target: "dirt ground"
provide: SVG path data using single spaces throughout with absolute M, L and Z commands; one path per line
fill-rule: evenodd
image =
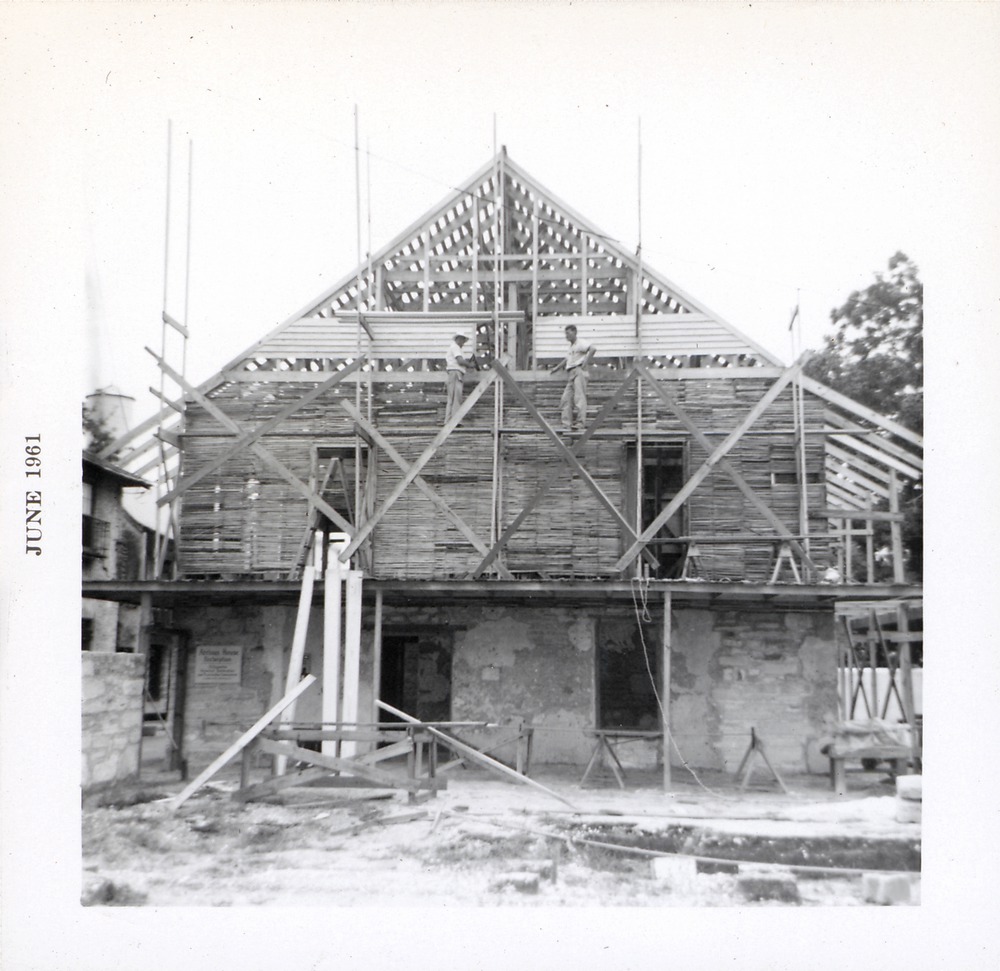
M 920 825 L 897 822 L 893 781 L 878 772 L 856 773 L 848 797 L 834 797 L 825 778 L 810 776 L 785 780 L 791 794 L 782 793 L 772 781 L 741 791 L 719 772 L 678 780 L 669 794 L 660 791 L 655 774 L 630 773 L 626 791 L 606 783 L 581 789 L 576 769 L 549 770 L 535 778 L 574 803 L 574 811 L 544 793 L 470 769 L 450 774 L 447 789 L 413 806 L 404 792 L 295 787 L 261 802 L 242 804 L 230 798 L 237 785 L 233 770 L 221 772 L 175 811 L 168 800 L 184 786 L 176 776 L 147 774 L 141 783 L 86 799 L 82 817 L 84 903 L 124 906 L 368 905 L 395 906 L 769 906 L 864 905 L 860 870 L 920 871 Z M 759 899 L 749 898 L 739 879 L 749 868 L 771 876 L 784 874 L 786 883 Z M 671 875 L 655 874 L 655 857 L 677 860 Z M 788 897 L 789 873 L 797 889 Z M 839 872 L 802 869 L 834 866 Z

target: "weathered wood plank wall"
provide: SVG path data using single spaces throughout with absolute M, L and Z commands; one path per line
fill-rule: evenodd
M 527 575 L 608 577 L 623 547 L 618 525 L 560 455 L 523 406 L 506 395 L 500 451 L 500 529 L 510 522 L 543 483 L 555 485 L 510 541 L 505 557 L 509 570 Z M 292 567 L 307 520 L 308 502 L 257 455 L 245 448 L 182 495 L 179 566 L 186 575 L 282 576 Z M 408 488 L 373 532 L 371 570 L 375 577 L 425 578 L 466 576 L 480 561 L 480 555 L 415 487 Z M 762 534 L 761 543 L 708 544 L 700 549 L 699 574 L 707 578 L 768 579 L 774 560 L 773 531 L 724 472 L 714 471 L 686 503 L 689 535 Z M 425 478 L 487 545 L 491 543 L 494 387 L 423 470 Z M 799 490 L 794 478 L 796 459 L 791 390 L 786 390 L 728 456 L 731 462 L 794 534 L 799 532 Z M 260 443 L 306 483 L 315 471 L 314 446 L 350 445 L 355 429 L 337 401 L 355 399 L 354 385 L 339 386 L 291 416 Z M 420 456 L 444 421 L 444 383 L 375 383 L 371 410 L 375 423 L 408 463 Z M 670 381 L 670 392 L 694 422 L 718 444 L 770 386 L 769 379 L 742 378 Z M 627 443 L 634 442 L 637 394 L 633 389 L 595 437 L 583 448 L 582 464 L 618 509 L 630 508 L 626 488 Z M 311 382 L 233 382 L 211 394 L 215 403 L 248 431 L 314 387 Z M 204 409 L 192 404 L 187 409 L 182 445 L 182 481 L 231 445 L 233 440 Z M 655 442 L 686 443 L 688 476 L 707 458 L 666 405 L 648 388 L 642 396 L 643 440 L 647 447 Z M 823 437 L 813 434 L 806 439 L 807 467 L 819 481 L 808 485 L 808 508 L 820 511 L 825 505 Z M 558 426 L 562 381 L 527 379 L 521 384 L 544 416 Z M 377 449 L 374 509 L 378 509 L 404 473 Z M 623 374 L 597 368 L 589 388 L 592 414 L 615 392 Z M 814 430 L 822 428 L 823 402 L 805 395 L 806 426 Z M 826 532 L 826 519 L 812 519 L 810 534 Z M 331 491 L 325 497 L 339 510 L 346 504 Z M 771 482 L 773 472 L 792 475 L 788 482 Z M 812 549 L 825 552 L 826 542 L 816 538 Z M 362 388 L 362 411 L 367 413 L 367 388 Z

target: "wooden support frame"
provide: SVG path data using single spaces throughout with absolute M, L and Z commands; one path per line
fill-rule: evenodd
M 427 448 L 410 467 L 408 471 L 379 508 L 356 532 L 350 530 L 352 541 L 340 556 L 341 562 L 347 562 L 350 557 L 367 538 L 384 516 L 437 452 L 440 447 L 496 379 L 497 375 L 491 372 L 483 377 L 462 403 L 460 407 L 435 437 Z M 349 407 L 343 409 L 350 415 Z M 349 403 L 341 402 L 342 407 Z
M 713 446 L 667 390 L 643 365 L 637 362 L 635 366 L 641 375 L 646 378 L 659 396 L 707 453 L 708 457 L 615 565 L 615 570 L 624 570 L 703 481 L 717 466 L 728 474 L 743 494 L 766 519 L 782 539 L 786 540 L 811 568 L 815 568 L 806 551 L 788 528 L 746 482 L 740 472 L 724 457 L 799 373 L 810 355 L 804 354 L 795 364 L 785 370 L 733 431 L 717 446 Z
M 871 422 L 902 439 L 921 448 L 924 446 L 922 436 L 825 385 L 806 374 L 799 379 L 803 388 L 833 404 L 855 415 Z
M 318 508 L 349 535 L 353 535 L 356 529 L 350 523 L 304 483 L 275 456 L 257 441 L 247 446 L 307 500 L 311 506 Z M 180 385 L 231 433 L 241 435 L 242 428 L 200 391 L 194 387 L 150 349 L 146 348 L 164 371 Z
M 488 569 L 501 553 L 513 535 L 555 485 L 555 480 L 549 478 L 526 503 L 514 519 L 503 531 L 485 557 L 471 574 L 471 578 L 475 579 Z M 581 453 L 584 445 L 591 439 L 600 426 L 624 398 L 632 384 L 638 378 L 635 369 L 631 369 L 611 397 L 607 400 L 581 436 L 574 443 L 571 449 L 575 456 Z
M 459 531 L 479 553 L 488 555 L 489 548 L 463 519 L 451 507 L 447 502 L 419 473 L 412 479 L 413 483 Z M 385 436 L 355 408 L 347 402 L 342 402 L 342 406 L 356 423 L 374 443 L 378 445 L 406 476 L 412 468 Z M 513 575 L 503 565 L 498 565 L 497 572 L 505 579 L 513 579 Z
M 249 447 L 282 423 L 297 411 L 316 400 L 323 394 L 342 382 L 349 375 L 363 366 L 364 361 L 359 358 L 344 368 L 269 419 L 261 423 L 251 431 L 244 433 L 221 454 L 205 465 L 186 476 L 182 482 L 157 502 L 161 505 L 176 499 L 192 486 L 214 472 L 233 456 L 244 448 Z
M 435 728 L 425 725 L 425 730 L 459 755 L 470 759 L 499 774 L 545 793 L 578 812 L 578 807 L 559 794 L 524 775 L 487 756 L 470 746 Z M 380 700 L 377 703 L 380 708 L 411 724 L 421 724 L 418 719 Z
M 260 735 L 267 725 L 316 681 L 315 676 L 307 675 L 292 691 L 288 693 L 273 706 L 250 728 L 171 801 L 170 808 L 175 811 L 182 804 L 210 778 Z
M 638 543 L 639 539 L 632 527 L 583 466 L 572 449 L 567 446 L 557 433 L 541 414 L 510 372 L 497 360 L 491 365 L 518 399 L 555 445 L 558 453 L 581 478 L 602 505 L 617 523 L 624 537 L 629 538 Z M 636 555 L 641 554 L 655 567 L 659 565 L 655 557 L 641 544 Z
M 315 568 L 309 564 L 304 570 L 290 653 L 286 684 L 286 694 L 290 692 L 299 679 L 303 664 L 305 648 L 312 605 L 315 574 Z M 287 724 L 295 720 L 296 701 L 292 701 L 279 716 L 279 724 Z M 286 767 L 285 762 L 280 758 L 275 761 L 275 775 L 283 775 Z

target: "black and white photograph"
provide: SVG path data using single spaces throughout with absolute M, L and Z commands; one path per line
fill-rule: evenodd
M 1000 214 L 1000 7 L 996 3 L 416 2 L 7 3 L 0 10 L 0 372 L 2 520 L 1 888 L 3 965 L 14 971 L 137 969 L 162 960 L 194 968 L 647 968 L 680 961 L 693 968 L 994 968 L 1000 952 L 989 917 L 997 862 L 995 562 L 997 285 Z

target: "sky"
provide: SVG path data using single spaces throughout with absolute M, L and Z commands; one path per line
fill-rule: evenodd
M 881 915 L 873 936 L 859 938 L 859 914 L 804 923 L 783 911 L 780 927 L 724 914 L 742 968 L 840 967 L 860 954 L 899 961 L 902 944 L 921 948 L 919 966 L 994 967 L 981 936 L 995 925 L 989 880 L 1000 862 L 980 834 L 996 830 L 993 770 L 981 754 L 996 735 L 998 634 L 994 617 L 1000 454 L 995 442 L 1000 220 L 1000 3 L 771 3 L 44 3 L 0 4 L 0 470 L 0 641 L 17 649 L 0 652 L 0 716 L 32 735 L 4 748 L 4 874 L 30 875 L 4 903 L 10 967 L 132 967 L 138 954 L 179 952 L 188 968 L 226 966 L 235 951 L 247 967 L 347 965 L 365 939 L 395 943 L 406 966 L 474 966 L 649 967 L 650 922 L 616 912 L 616 932 L 567 912 L 557 934 L 515 912 L 490 914 L 490 926 L 508 931 L 499 946 L 466 951 L 473 922 L 434 917 L 435 947 L 413 950 L 424 916 L 327 922 L 319 934 L 310 914 L 283 914 L 279 934 L 251 913 L 222 915 L 194 936 L 180 915 L 80 914 L 78 895 L 79 800 L 72 773 L 52 773 L 50 753 L 79 750 L 79 671 L 71 660 L 79 639 L 79 403 L 93 389 L 113 384 L 136 399 L 136 420 L 153 413 L 159 372 L 144 346 L 159 350 L 163 307 L 191 328 L 186 374 L 199 383 L 354 268 L 356 260 L 355 110 L 362 150 L 362 248 L 379 248 L 484 164 L 498 145 L 556 196 L 632 250 L 639 238 L 638 143 L 642 144 L 643 261 L 785 361 L 792 357 L 788 321 L 800 301 L 803 347 L 818 347 L 829 328 L 829 314 L 901 249 L 917 263 L 927 286 L 927 413 L 926 632 L 941 649 L 924 692 L 928 709 L 977 719 L 935 718 L 926 749 L 938 783 L 927 819 L 943 812 L 947 827 L 925 830 L 926 889 L 921 913 Z M 43 441 L 45 557 L 27 557 L 19 544 L 25 482 L 18 469 L 26 437 Z M 704 913 L 656 924 L 697 966 L 709 939 L 720 955 L 728 938 Z M 171 245 L 165 247 L 168 121 L 173 131 Z M 188 140 L 193 143 L 189 288 L 185 244 Z M 948 947 L 933 947 L 932 928 L 947 928 Z M 961 648 L 961 665 L 942 659 Z
M 939 213 L 986 173 L 998 126 L 984 132 L 982 103 L 969 98 L 991 56 L 990 17 L 963 4 L 613 4 L 465 4 L 57 4 L 17 7 L 6 39 L 7 75 L 22 96 L 3 99 L 3 120 L 10 151 L 5 200 L 25 234 L 6 239 L 7 250 L 65 254 L 27 314 L 36 320 L 58 288 L 79 371 L 80 395 L 112 384 L 136 399 L 135 419 L 153 412 L 160 371 L 143 347 L 161 351 L 161 310 L 189 325 L 185 373 L 198 384 L 355 267 L 357 260 L 357 204 L 360 197 L 362 251 L 376 250 L 484 164 L 498 145 L 567 204 L 633 251 L 641 231 L 644 262 L 787 362 L 796 348 L 821 346 L 834 309 L 902 249 L 926 272 L 941 249 Z M 171 333 L 165 349 L 173 365 L 181 363 L 182 342 Z M 801 307 L 801 331 L 795 338 L 787 329 L 796 304 Z

